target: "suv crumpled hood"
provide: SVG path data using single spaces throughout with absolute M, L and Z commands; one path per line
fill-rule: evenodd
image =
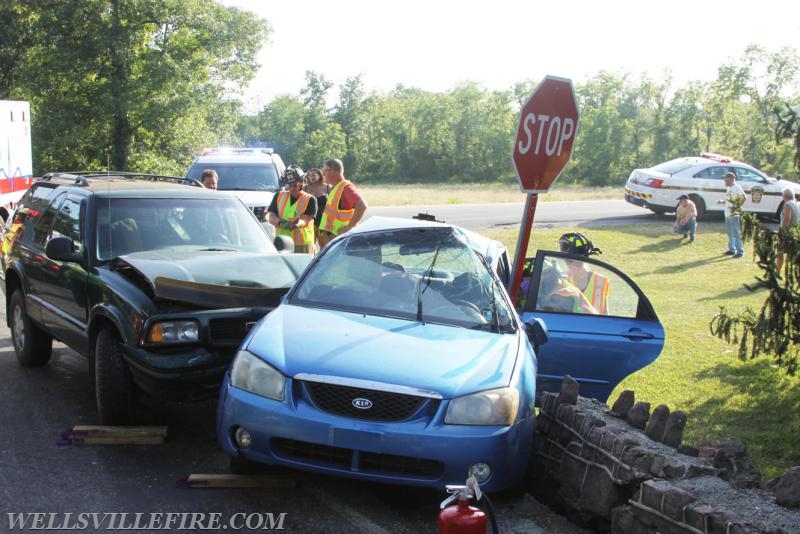
M 118 260 L 117 268 L 126 265 L 130 267 L 150 285 L 156 298 L 181 301 L 211 308 L 275 305 L 280 297 L 287 292 L 300 273 L 282 255 L 275 253 L 254 253 L 235 251 L 176 250 L 166 249 L 155 251 L 147 251 L 121 256 Z

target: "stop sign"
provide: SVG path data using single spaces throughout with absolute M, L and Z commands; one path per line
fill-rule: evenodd
M 533 193 L 546 192 L 556 180 L 570 159 L 579 121 L 579 112 L 571 80 L 547 75 L 537 87 L 521 110 L 512 158 L 523 192 Z

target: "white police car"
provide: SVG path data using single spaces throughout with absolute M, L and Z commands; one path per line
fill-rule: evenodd
M 200 181 L 201 173 L 207 169 L 215 169 L 218 175 L 217 190 L 231 190 L 253 211 L 259 220 L 265 221 L 267 210 L 275 193 L 281 189 L 280 179 L 284 172 L 285 165 L 280 156 L 270 148 L 222 148 L 206 148 L 201 155 L 194 161 L 187 172 L 186 177 Z
M 648 209 L 660 214 L 675 211 L 680 195 L 687 194 L 697 207 L 698 218 L 702 218 L 708 212 L 714 211 L 721 212 L 725 207 L 715 201 L 725 198 L 726 187 L 722 177 L 731 171 L 737 176 L 737 183 L 742 186 L 748 198 L 743 206 L 743 210 L 777 218 L 783 205 L 782 194 L 783 189 L 790 188 L 794 190 L 796 195 L 800 195 L 800 184 L 778 178 L 772 178 L 751 166 L 728 157 L 710 153 L 701 153 L 700 156 L 673 159 L 650 168 L 636 169 L 631 172 L 625 188 L 625 201 Z

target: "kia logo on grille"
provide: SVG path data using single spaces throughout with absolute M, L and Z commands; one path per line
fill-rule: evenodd
M 356 398 L 352 400 L 352 405 L 356 408 L 362 410 L 367 410 L 373 407 L 373 403 L 369 399 L 363 398 Z

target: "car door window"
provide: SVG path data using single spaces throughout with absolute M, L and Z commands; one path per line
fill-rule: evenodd
M 73 252 L 80 252 L 82 249 L 82 244 L 80 223 L 81 207 L 80 199 L 68 197 L 61 205 L 56 216 L 51 237 L 64 236 L 73 240 Z
M 723 177 L 729 171 L 728 167 L 720 166 L 712 166 L 704 169 L 696 173 L 693 177 L 700 179 L 704 179 L 717 180 L 722 181 Z
M 54 191 L 54 187 L 48 183 L 35 184 L 24 197 L 14 213 L 10 226 L 15 232 L 9 232 L 6 237 L 12 236 L 16 239 L 18 237 L 24 242 L 30 243 L 34 239 L 36 227 L 40 219 L 47 209 L 50 203 L 50 199 Z
M 750 169 L 744 168 L 736 168 L 735 172 L 737 176 L 737 180 L 741 182 L 746 182 L 750 184 L 760 184 L 764 183 L 763 177 L 754 171 Z
M 51 235 L 54 222 L 58 213 L 58 208 L 66 195 L 62 194 L 55 198 L 53 202 L 44 209 L 41 216 L 35 224 L 32 238 L 32 242 L 43 249 Z
M 527 280 L 523 312 L 551 312 L 586 315 L 611 315 L 619 317 L 636 318 L 639 310 L 639 295 L 629 282 L 619 274 L 586 258 L 549 256 L 542 264 L 541 274 L 535 282 L 532 278 Z

